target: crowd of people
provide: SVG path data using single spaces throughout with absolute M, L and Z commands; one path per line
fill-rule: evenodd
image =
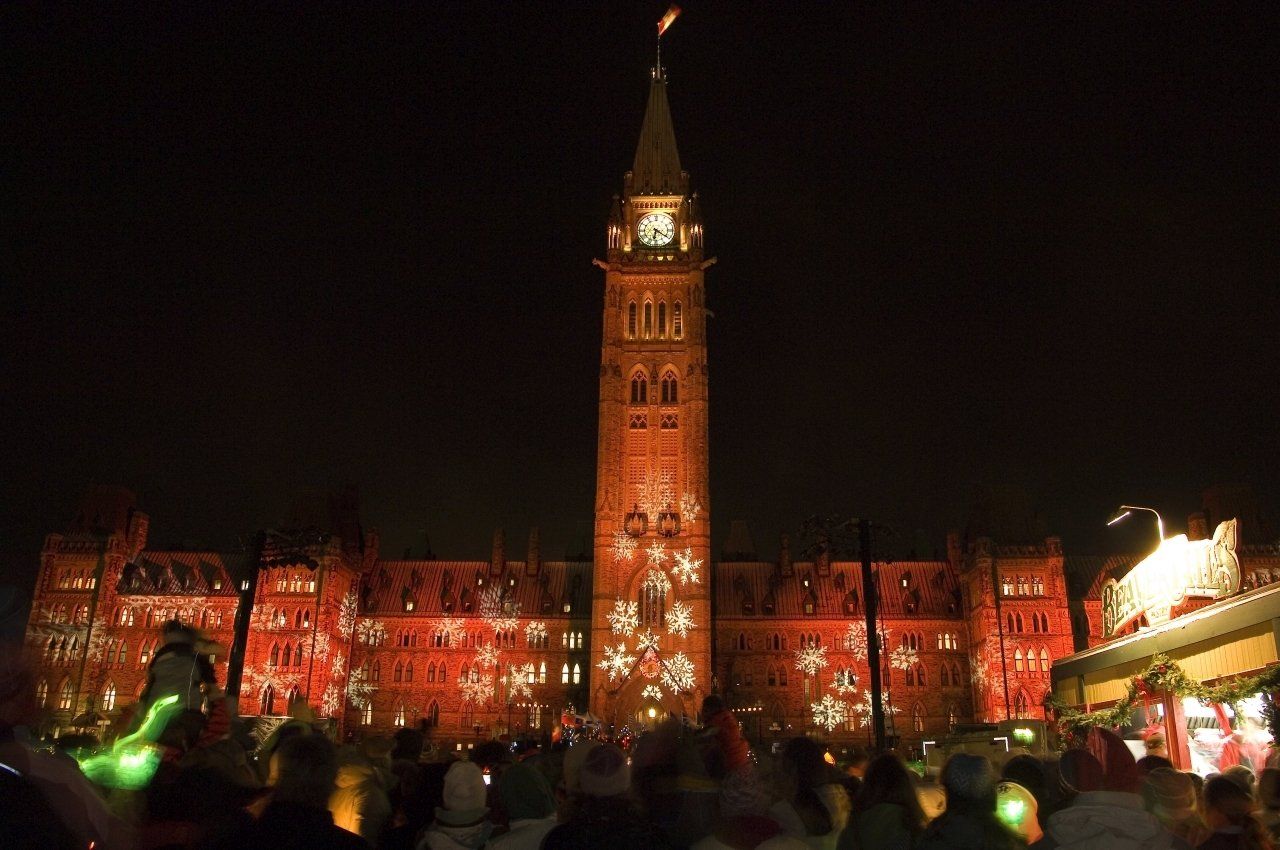
M 339 747 L 305 716 L 283 723 L 263 742 L 248 739 L 231 724 L 174 723 L 160 742 L 168 755 L 144 790 L 95 788 L 66 756 L 45 753 L 26 740 L 22 708 L 29 683 L 15 666 L 0 675 L 0 846 L 46 850 L 312 850 L 316 848 L 398 850 L 665 850 L 672 847 L 699 850 L 1000 850 L 1018 848 L 1267 850 L 1280 832 L 1280 769 L 1237 766 L 1204 781 L 1152 755 L 1136 761 L 1122 739 L 1107 730 L 1093 730 L 1085 746 L 1048 759 L 1019 754 L 998 768 L 984 756 L 956 753 L 933 781 L 920 776 L 892 751 L 868 759 L 860 750 L 839 767 L 820 742 L 796 737 L 766 752 L 752 751 L 731 711 L 715 695 L 705 699 L 701 729 L 670 721 L 635 739 L 629 751 L 591 739 L 515 753 L 510 745 L 492 740 L 463 753 L 437 751 L 420 729 L 400 729 L 392 739 L 374 737 Z

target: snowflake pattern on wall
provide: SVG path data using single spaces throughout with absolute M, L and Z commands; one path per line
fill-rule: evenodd
M 649 569 L 643 582 L 643 587 L 647 590 L 651 590 L 663 596 L 671 589 L 671 584 L 670 580 L 664 572 L 656 569 Z
M 610 681 L 627 677 L 636 660 L 635 656 L 628 654 L 625 643 L 621 643 L 616 648 L 605 646 L 603 652 L 603 657 L 597 666 L 608 673 Z
M 350 640 L 353 633 L 358 613 L 358 598 L 355 590 L 351 590 L 343 599 L 339 610 L 338 623 L 338 631 L 344 640 Z
M 387 632 L 386 626 L 381 621 L 370 618 L 362 618 L 357 624 L 355 633 L 359 642 L 368 645 L 380 645 L 385 644 Z
M 663 692 L 659 686 L 650 684 L 651 685 L 646 685 L 642 691 L 642 699 L 651 699 L 657 701 L 661 701 L 663 697 Z
M 691 610 L 688 605 L 680 601 L 674 601 L 665 614 L 666 627 L 668 631 L 681 637 L 687 636 L 688 631 L 695 628 Z
M 647 629 L 645 632 L 636 636 L 636 652 L 643 653 L 650 649 L 652 649 L 656 651 L 660 649 L 660 636 L 654 633 L 651 629 Z
M 509 674 L 510 694 L 512 698 L 532 699 L 532 694 L 531 686 L 536 682 L 536 673 L 532 663 L 526 663 L 512 668 Z
M 889 662 L 890 667 L 900 670 L 906 670 L 910 669 L 919 663 L 919 657 L 917 651 L 911 647 L 903 646 L 895 647 L 890 653 Z
M 511 631 L 518 628 L 519 604 L 509 597 L 499 585 L 491 585 L 482 592 L 479 599 L 478 611 L 483 621 L 496 631 Z
M 872 724 L 872 696 L 870 690 L 864 690 L 860 700 L 848 704 L 848 709 L 859 717 L 859 728 L 866 728 Z M 897 714 L 902 710 L 891 703 L 889 690 L 882 691 L 882 706 L 886 714 Z
M 500 652 L 494 644 L 490 642 L 479 648 L 476 652 L 474 658 L 475 664 L 484 668 L 491 668 L 495 667 L 500 656 Z
M 370 704 L 373 694 L 376 690 L 376 686 L 366 678 L 366 673 L 363 668 L 353 667 L 349 673 L 346 690 L 347 697 L 350 703 L 357 708 L 363 709 Z
M 651 522 L 656 521 L 660 513 L 666 510 L 670 510 L 675 501 L 675 494 L 672 482 L 672 475 L 669 471 L 665 471 L 657 478 L 649 478 L 640 492 L 637 502 L 640 510 L 648 515 Z
M 607 617 L 612 633 L 616 635 L 620 634 L 630 637 L 638 625 L 638 602 L 617 599 L 614 604 L 613 611 L 609 613 Z
M 546 639 L 548 634 L 545 622 L 541 621 L 531 621 L 525 627 L 525 634 L 527 643 L 531 646 Z
M 811 704 L 814 724 L 823 727 L 829 732 L 845 722 L 847 716 L 846 709 L 846 703 L 835 698 L 830 694 L 824 694 L 821 700 Z
M 244 667 L 243 678 L 243 692 L 259 696 L 269 685 L 277 696 L 287 695 L 292 688 L 299 685 L 301 681 L 301 673 L 287 673 L 270 666 L 259 667 L 252 665 Z
M 702 559 L 694 559 L 692 548 L 686 548 L 685 550 L 674 553 L 674 572 L 682 586 L 700 583 L 700 569 L 703 563 Z
M 679 693 L 683 691 L 690 691 L 694 688 L 695 664 L 682 652 L 677 652 L 664 662 L 661 678 L 662 685 L 672 692 Z
M 611 549 L 615 562 L 630 562 L 632 559 L 637 548 L 637 540 L 622 530 L 614 534 Z
M 103 624 L 99 621 L 90 631 L 87 641 L 87 658 L 94 663 L 101 663 L 104 659 L 110 638 Z
M 842 648 L 847 652 L 851 653 L 855 660 L 866 661 L 868 657 L 867 632 L 865 622 L 850 622 L 842 642 Z
M 652 568 L 661 568 L 664 564 L 667 557 L 667 553 L 665 548 L 661 542 L 655 540 L 646 550 L 647 564 Z
M 463 619 L 454 617 L 446 617 L 439 621 L 438 629 L 447 639 L 447 645 L 455 646 L 460 644 L 465 631 L 465 623 Z
M 346 672 L 346 660 L 341 652 L 336 652 L 332 658 L 330 670 L 331 676 L 338 678 L 345 676 Z
M 832 686 L 838 694 L 845 695 L 851 693 L 857 689 L 858 678 L 852 669 L 845 668 L 835 670 Z
M 322 716 L 329 717 L 336 717 L 341 707 L 341 694 L 339 686 L 336 682 L 330 682 L 326 688 L 321 698 L 320 705 Z
M 804 646 L 795 652 L 795 668 L 807 675 L 815 675 L 822 669 L 828 666 L 827 647 L 823 646 Z
M 679 511 L 682 519 L 690 522 L 696 520 L 700 515 L 702 510 L 702 506 L 695 493 L 690 492 L 686 492 L 681 495 L 679 506 Z
M 474 678 L 462 677 L 459 681 L 459 688 L 463 702 L 479 705 L 485 702 L 493 692 L 494 684 L 494 678 L 492 674 L 484 674 Z
M 325 632 L 317 632 L 310 641 L 310 650 L 314 658 L 323 664 L 328 658 L 330 650 L 330 635 Z

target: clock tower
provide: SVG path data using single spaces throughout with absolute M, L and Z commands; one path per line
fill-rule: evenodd
M 604 272 L 604 314 L 599 386 L 599 421 L 591 653 L 591 711 L 609 725 L 646 724 L 670 714 L 694 717 L 712 684 L 708 464 L 708 393 L 704 272 L 716 260 L 703 257 L 703 226 L 687 172 L 681 169 L 667 95 L 667 80 L 660 66 L 654 70 L 632 170 L 623 175 L 623 194 L 614 198 L 606 229 L 607 259 L 594 261 Z

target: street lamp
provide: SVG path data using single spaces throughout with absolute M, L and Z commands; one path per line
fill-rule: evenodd
M 1159 513 L 1154 509 L 1149 507 L 1128 505 L 1121 505 L 1114 516 L 1107 523 L 1108 526 L 1115 525 L 1130 515 L 1133 510 L 1147 511 L 1155 515 L 1156 519 L 1160 543 L 1163 543 L 1165 538 L 1163 522 Z

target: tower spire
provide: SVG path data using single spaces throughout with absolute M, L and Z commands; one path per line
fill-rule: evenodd
M 665 76 L 659 64 L 653 73 L 646 110 L 634 159 L 630 192 L 635 195 L 682 195 L 687 193 L 686 179 L 681 167 L 667 95 Z

